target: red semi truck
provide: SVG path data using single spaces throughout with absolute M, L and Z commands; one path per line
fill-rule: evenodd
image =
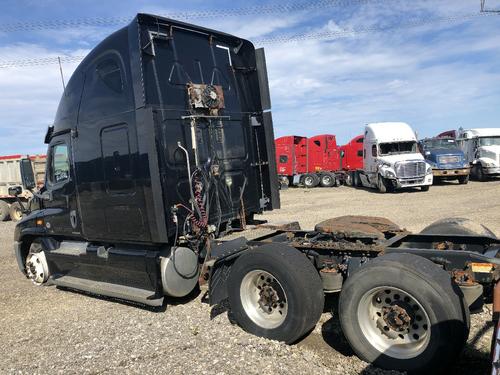
M 363 167 L 363 143 L 364 137 L 363 135 L 359 135 L 346 144 L 340 147 L 341 163 L 341 170 L 348 171 L 360 169 Z
M 335 135 L 327 134 L 314 136 L 310 138 L 299 136 L 287 136 L 279 138 L 275 140 L 276 152 L 276 160 L 279 179 L 282 186 L 297 185 L 302 185 L 309 188 L 315 187 L 319 185 L 326 187 L 337 186 L 341 184 L 343 176 L 340 172 L 340 150 L 337 145 Z

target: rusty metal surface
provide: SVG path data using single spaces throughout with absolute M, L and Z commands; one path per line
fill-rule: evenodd
M 500 281 L 498 281 L 495 285 L 493 295 L 493 313 L 500 314 Z
M 211 115 L 218 115 L 219 110 L 225 107 L 223 90 L 221 86 L 215 85 L 195 84 L 191 83 L 187 85 L 190 102 L 191 107 L 195 109 L 208 109 Z
M 465 270 L 453 270 L 452 273 L 452 277 L 455 282 L 459 285 L 469 285 L 471 286 L 476 284 L 472 271 L 469 269 Z
M 270 229 L 278 231 L 292 231 L 301 230 L 300 224 L 296 221 L 292 221 L 294 222 L 271 223 L 267 223 L 256 225 L 255 228 L 261 228 Z
M 349 216 L 343 216 L 329 219 L 319 223 L 316 225 L 315 230 L 328 233 L 341 233 L 348 237 L 364 237 L 380 239 L 385 238 L 385 233 L 391 233 L 395 234 L 405 232 L 400 227 L 388 219 L 380 217 L 360 216 L 351 215 Z

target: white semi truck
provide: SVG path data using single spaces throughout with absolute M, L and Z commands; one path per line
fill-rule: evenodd
M 363 168 L 352 172 L 351 178 L 354 186 L 360 186 L 376 188 L 382 193 L 408 187 L 420 187 L 423 191 L 427 191 L 433 182 L 432 168 L 418 150 L 417 138 L 414 131 L 408 124 L 401 122 L 386 122 L 384 123 L 374 123 L 366 125 L 364 134 L 363 153 Z
M 29 190 L 23 189 L 22 193 L 17 198 L 9 193 L 9 188 L 15 186 L 21 185 L 20 163 L 25 162 L 30 163 L 33 170 L 35 181 L 35 185 L 39 186 L 44 184 L 46 158 L 45 155 L 34 156 L 28 157 L 20 155 L 10 155 L 8 156 L 0 156 L 0 221 L 5 221 L 10 218 L 14 221 L 19 221 L 22 217 L 22 207 L 19 201 L 23 202 L 27 202 L 32 198 L 32 194 Z
M 500 128 L 477 128 L 473 129 L 459 129 L 458 134 L 458 142 L 462 149 L 466 159 L 471 164 L 471 173 L 472 177 L 478 180 L 483 181 L 490 177 L 500 175 Z

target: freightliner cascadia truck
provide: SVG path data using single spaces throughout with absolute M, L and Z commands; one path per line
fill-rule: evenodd
M 323 312 L 325 294 L 339 293 L 339 318 L 345 336 L 358 356 L 381 367 L 414 373 L 443 371 L 454 362 L 464 346 L 469 333 L 469 310 L 480 308 L 484 297 L 500 301 L 500 288 L 493 288 L 500 278 L 500 240 L 486 228 L 463 219 L 449 219 L 434 223 L 416 235 L 408 232 L 385 218 L 348 216 L 327 220 L 305 231 L 297 223 L 279 227 L 260 237 L 227 239 L 225 234 L 255 223 L 254 214 L 280 207 L 272 122 L 264 51 L 239 37 L 153 15 L 138 14 L 130 24 L 111 35 L 91 51 L 74 72 L 61 99 L 53 127 L 49 128 L 44 141 L 49 145 L 45 185 L 34 197 L 30 213 L 15 226 L 14 249 L 20 271 L 36 285 L 56 285 L 154 306 L 165 304 L 164 297 L 183 297 L 199 286 L 207 288 L 209 304 L 217 305 L 227 300 L 237 324 L 252 334 L 293 344 L 313 330 Z M 29 163 L 21 163 L 24 188 L 35 188 Z M 407 138 L 393 141 L 398 152 L 414 151 Z M 395 173 L 408 171 L 407 160 L 398 154 Z M 377 155 L 392 152 L 379 141 Z M 11 194 L 22 193 L 22 187 L 11 187 Z
M 418 148 L 417 139 L 415 133 L 409 125 L 401 122 L 387 122 L 385 123 L 375 123 L 366 125 L 363 141 L 363 168 L 351 172 L 351 180 L 354 186 L 361 186 L 378 189 L 380 193 L 391 192 L 397 189 L 415 187 L 419 187 L 424 191 L 428 191 L 433 182 L 432 168 L 424 159 Z

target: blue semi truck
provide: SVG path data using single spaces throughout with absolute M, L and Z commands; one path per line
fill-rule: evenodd
M 433 175 L 435 181 L 444 180 L 458 180 L 459 184 L 467 184 L 469 180 L 470 170 L 470 166 L 455 140 L 452 138 L 427 138 L 419 141 L 419 148 L 425 159 L 432 167 Z

